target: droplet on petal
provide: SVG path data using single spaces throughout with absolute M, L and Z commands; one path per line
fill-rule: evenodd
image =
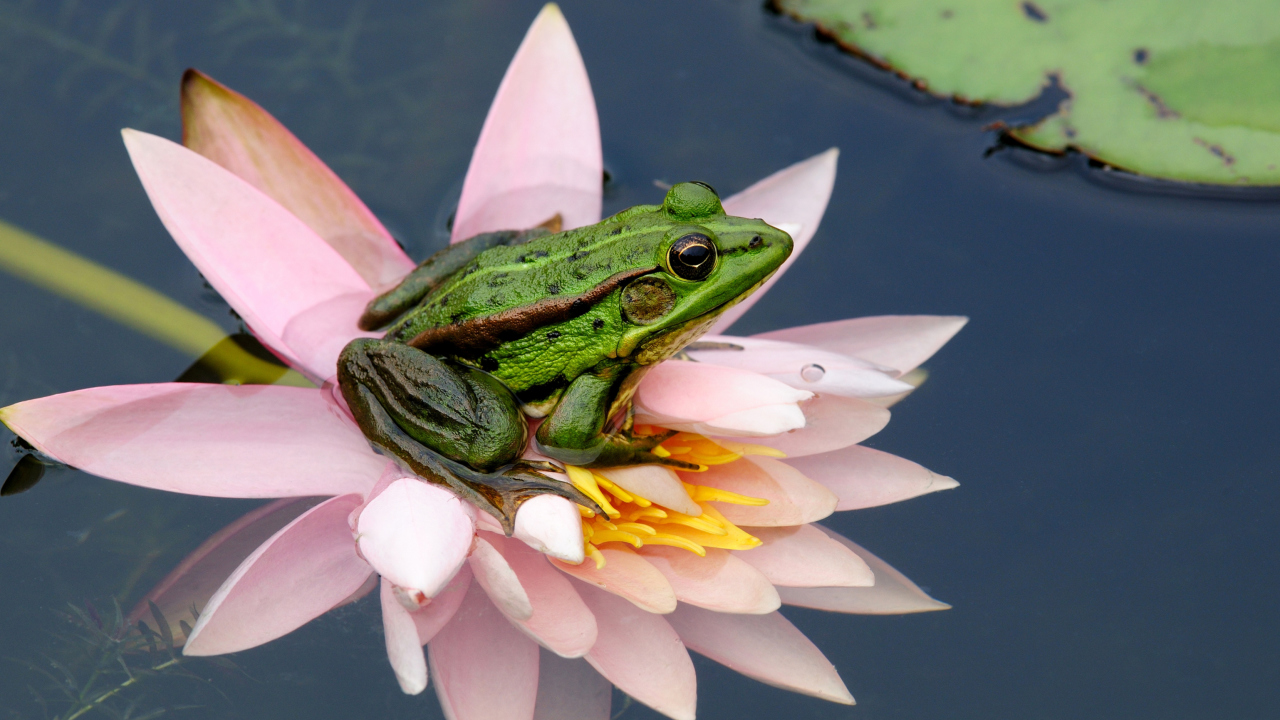
M 808 364 L 801 369 L 800 374 L 802 379 L 811 383 L 820 381 L 826 373 L 825 367 L 817 364 Z

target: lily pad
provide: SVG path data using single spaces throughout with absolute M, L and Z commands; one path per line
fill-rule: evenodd
M 923 90 L 969 102 L 1014 105 L 1032 100 L 1056 78 L 1069 95 L 1052 115 L 1031 126 L 1012 129 L 1012 137 L 1049 153 L 1075 149 L 1113 166 L 1154 177 L 1203 183 L 1243 185 L 1280 185 L 1280 10 L 1274 0 L 1236 0 L 1220 3 L 1184 0 L 775 0 L 776 8 L 798 19 L 812 22 L 850 50 L 914 80 Z

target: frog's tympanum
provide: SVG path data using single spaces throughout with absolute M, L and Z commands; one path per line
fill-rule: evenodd
M 452 246 L 429 258 L 394 288 L 371 301 L 359 323 L 368 331 L 390 325 L 382 339 L 357 339 L 345 347 L 339 361 L 340 389 L 365 435 L 428 480 L 444 484 L 499 519 L 510 534 L 519 504 L 539 494 L 554 493 L 593 509 L 597 505 L 570 484 L 550 479 L 538 471 L 560 469 L 551 464 L 521 460 L 532 419 L 541 419 L 535 434 L 536 450 L 555 460 L 575 465 L 601 467 L 654 463 L 685 469 L 697 468 L 652 452 L 670 434 L 636 435 L 631 428 L 631 396 L 643 373 L 705 333 L 723 311 L 758 288 L 792 252 L 792 238 L 761 220 L 726 216 L 713 189 L 699 182 L 673 186 L 660 206 L 636 206 L 590 226 L 553 234 L 547 228 L 482 234 Z

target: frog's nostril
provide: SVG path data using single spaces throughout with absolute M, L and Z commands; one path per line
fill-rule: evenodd
M 749 241 L 748 248 L 753 249 L 759 248 L 763 244 L 763 240 L 761 236 L 756 235 Z

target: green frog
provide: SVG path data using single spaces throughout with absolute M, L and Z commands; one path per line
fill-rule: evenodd
M 792 252 L 792 237 L 760 220 L 727 216 L 714 189 L 701 182 L 675 184 L 660 205 L 632 207 L 591 226 L 555 233 L 557 221 L 532 230 L 486 233 L 455 244 L 424 261 L 398 285 L 370 302 L 359 324 L 367 331 L 389 326 L 381 339 L 358 338 L 345 347 L 339 359 L 338 386 L 366 437 L 407 464 L 424 479 L 445 485 L 496 517 L 510 535 L 518 506 L 531 497 L 550 492 L 599 511 L 594 502 L 571 485 L 542 474 L 563 469 L 552 463 L 520 459 L 536 422 L 535 449 L 553 460 L 578 466 L 601 467 L 654 463 L 682 469 L 698 468 L 653 452 L 670 434 L 640 435 L 632 432 L 631 397 L 644 372 L 705 334 L 722 312 L 748 295 L 774 273 Z

